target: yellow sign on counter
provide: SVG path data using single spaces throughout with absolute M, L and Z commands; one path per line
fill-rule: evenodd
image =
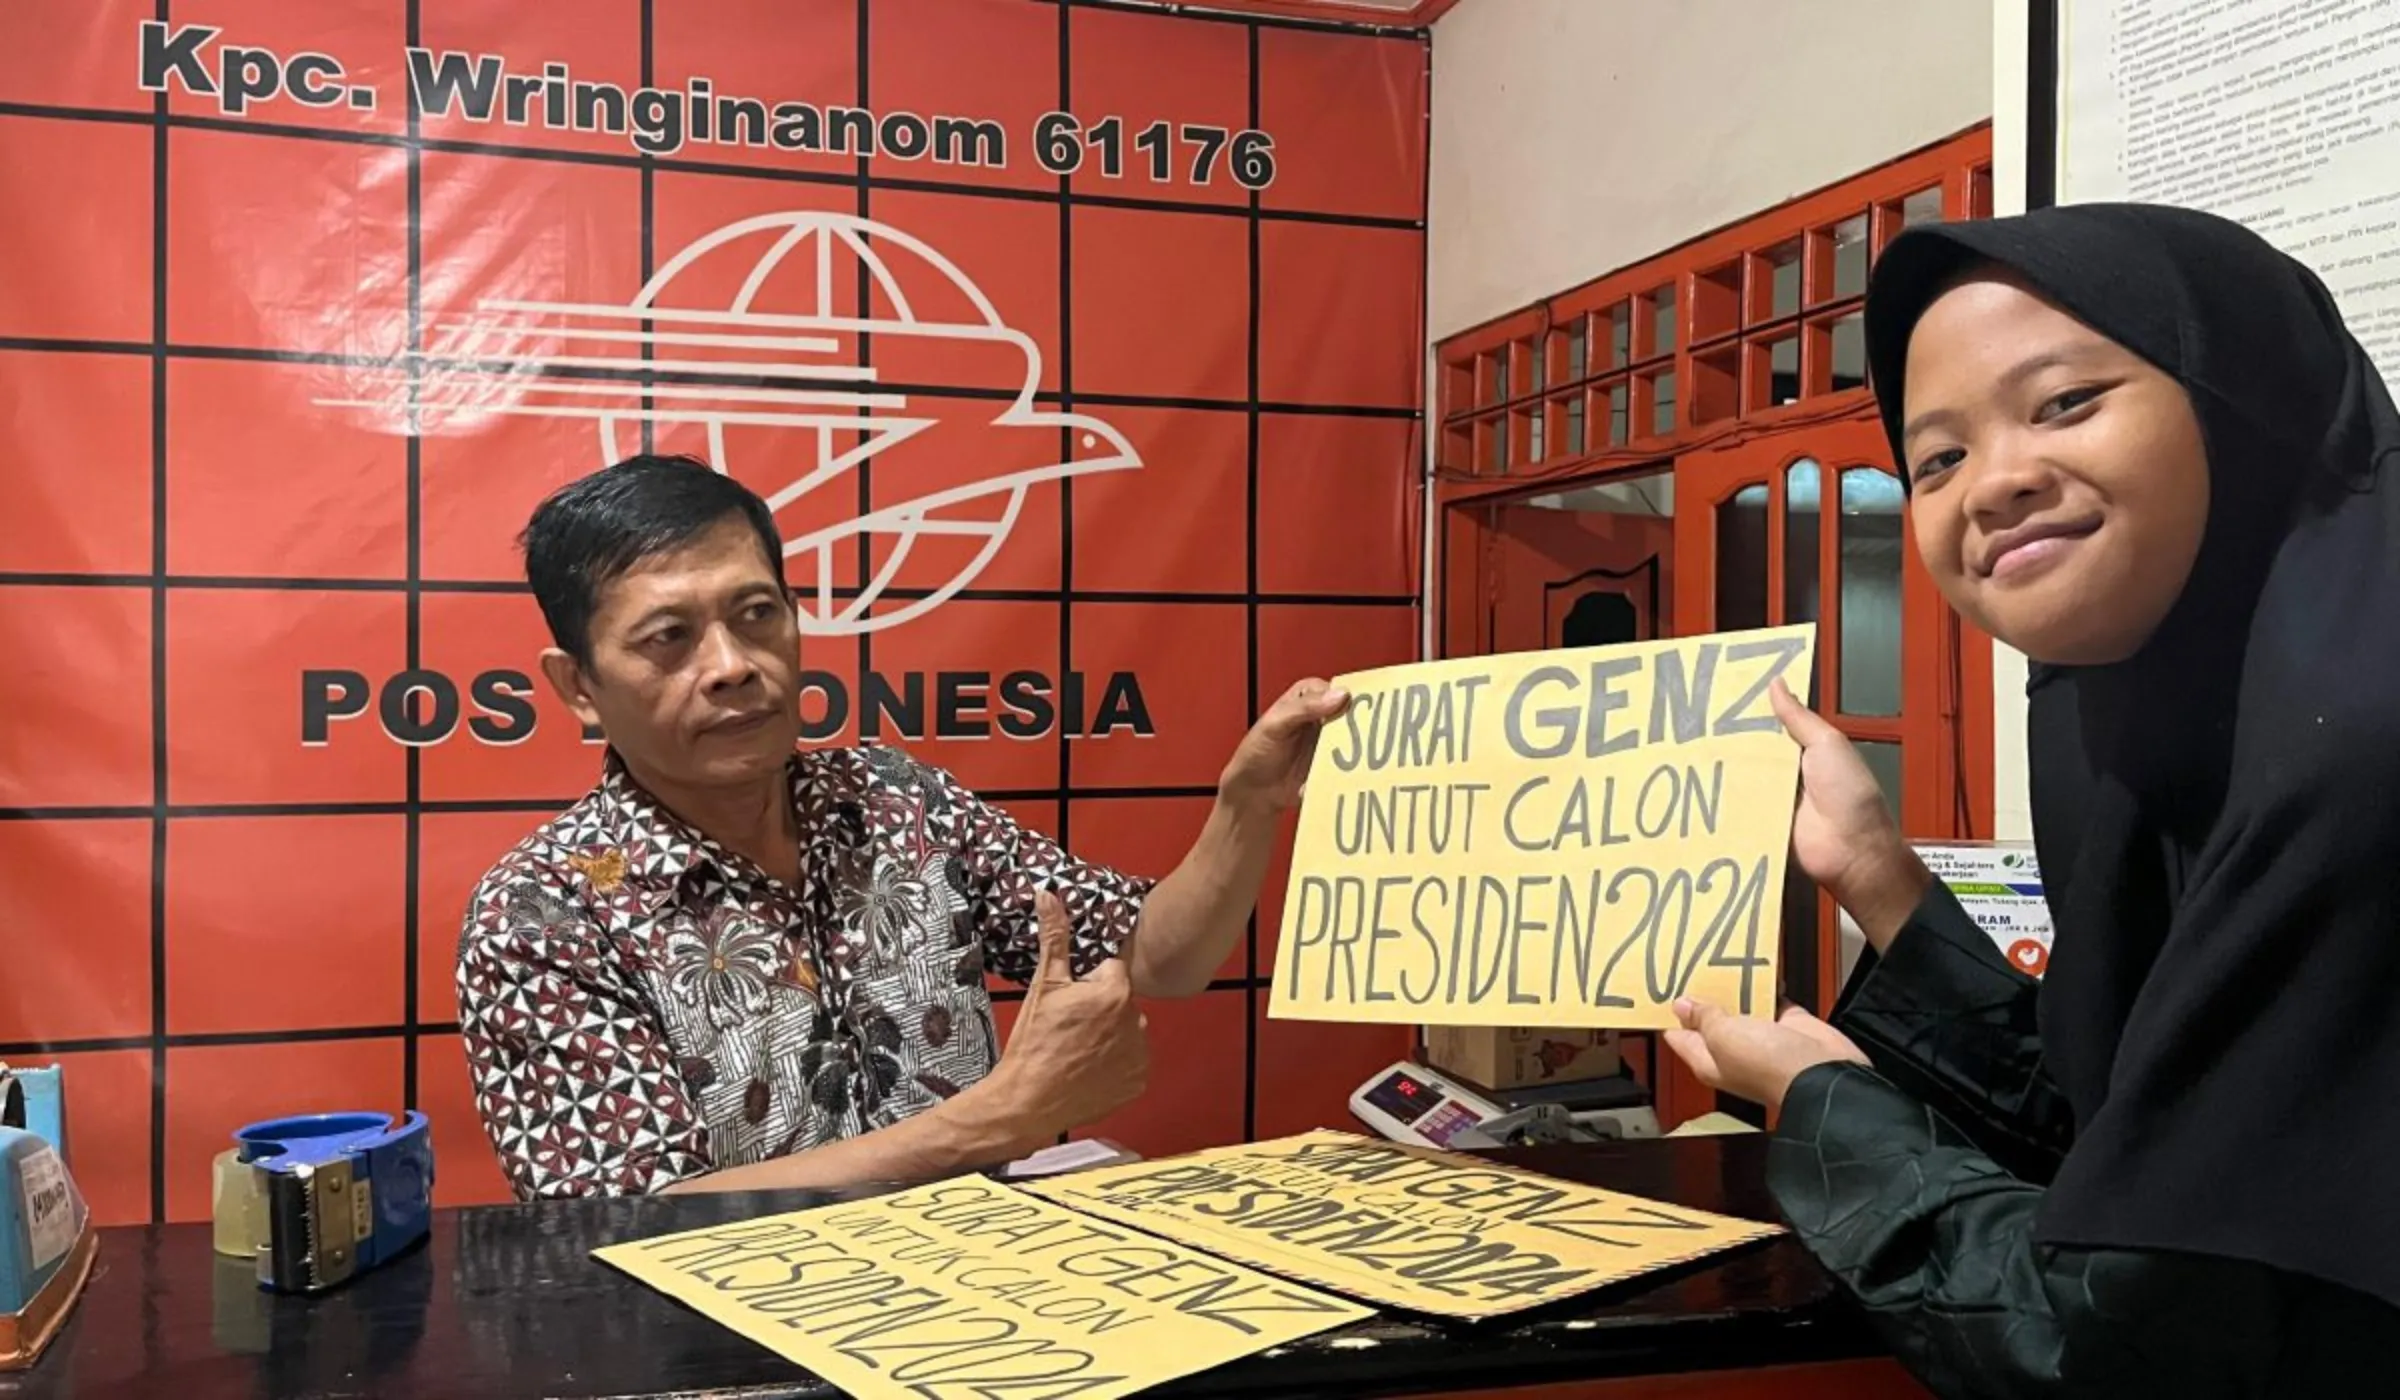
M 1108 1400 L 1372 1315 L 1369 1309 L 1128 1229 L 1088 1218 L 985 1179 L 964 1178 L 889 1197 L 719 1225 L 597 1250 L 595 1256 L 860 1397 L 927 1400 L 1012 1396 Z
M 1778 679 L 1806 698 L 1816 630 L 1806 625 L 1608 647 L 1468 658 L 1387 668 L 1336 678 L 1353 700 L 1320 738 L 1300 815 L 1269 1008 L 1277 1018 L 1418 1024 L 1672 1029 L 1672 1002 L 1686 994 L 1742 1013 L 1771 1014 L 1775 1005 L 1777 928 L 1800 753 L 1772 711 L 1769 686 Z
M 1123 1223 L 1347 1295 L 1427 1313 L 1476 1319 L 1520 1311 L 1781 1233 L 1781 1227 L 1739 1220 L 1549 1178 L 1505 1165 L 1338 1132 L 1320 1131 L 1285 1139 L 1079 1173 L 1030 1184 L 1024 1188 L 1089 1215 Z

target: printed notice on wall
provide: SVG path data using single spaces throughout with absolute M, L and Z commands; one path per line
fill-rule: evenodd
M 1108 1400 L 1372 1315 L 1371 1310 L 1129 1229 L 1086 1218 L 988 1180 L 965 1178 L 890 1197 L 714 1226 L 594 1251 L 596 1257 L 866 1400 L 956 1400 L 1007 1395 Z
M 1942 881 L 1963 908 L 2017 969 L 2037 978 L 2045 973 L 2053 942 L 2051 919 L 2036 852 L 2030 842 L 1919 842 L 1912 845 L 1932 875 Z
M 1609 647 L 1453 659 L 1338 677 L 1353 700 L 1320 738 L 1301 811 L 1272 985 L 1271 1015 L 1308 1020 L 1535 1027 L 1673 1028 L 1673 1002 L 1686 994 L 1749 1015 L 1773 1011 L 1778 917 L 1799 757 L 1771 707 L 1772 681 L 1806 696 L 1815 632 L 1807 625 Z
M 1535 1307 L 1781 1233 L 1780 1227 L 1718 1216 L 1559 1180 L 1480 1160 L 1330 1130 L 1063 1177 L 1025 1188 L 1092 1215 L 1132 1225 L 1348 1295 L 1421 1312 L 1469 1318 L 1489 1317 Z
M 2068 0 L 2061 31 L 2060 202 L 2130 200 L 2198 208 L 2246 223 L 2320 273 L 2388 382 L 2400 382 L 2400 137 L 2400 0 L 2247 0 L 2243 3 L 2186 3 L 2182 0 Z

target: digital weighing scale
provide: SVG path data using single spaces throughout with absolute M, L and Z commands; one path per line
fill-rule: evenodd
M 1373 1076 L 1349 1097 L 1350 1111 L 1379 1134 L 1394 1141 L 1437 1148 L 1466 1149 L 1549 1142 L 1658 1137 L 1661 1129 L 1646 1092 L 1628 1076 L 1618 1075 L 1587 1081 L 1484 1094 L 1426 1066 L 1404 1059 Z

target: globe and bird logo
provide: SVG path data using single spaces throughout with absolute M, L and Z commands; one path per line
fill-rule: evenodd
M 1142 467 L 1141 457 L 1118 429 L 1096 416 L 1041 405 L 1042 353 L 1034 338 L 1008 324 L 982 289 L 938 249 L 893 225 L 846 213 L 800 210 L 743 218 L 698 237 L 664 261 L 628 304 L 486 298 L 384 374 L 374 393 L 318 400 L 322 406 L 377 410 L 419 434 L 472 431 L 498 417 L 589 421 L 597 467 L 640 451 L 644 429 L 698 431 L 710 466 L 751 483 L 776 511 L 802 633 L 830 637 L 878 632 L 926 614 L 972 583 L 1007 541 L 1037 484 Z M 981 391 L 949 392 L 881 381 L 878 365 L 972 366 Z M 912 555 L 935 582 L 887 600 Z M 867 546 L 864 586 L 845 587 L 859 554 L 851 545 Z M 858 489 L 858 469 L 882 459 L 871 495 Z

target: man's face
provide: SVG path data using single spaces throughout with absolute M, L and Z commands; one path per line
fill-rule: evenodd
M 781 768 L 798 742 L 796 617 L 755 533 L 737 516 L 717 525 L 684 549 L 646 559 L 604 587 L 591 620 L 589 666 L 556 649 L 543 656 L 546 674 L 579 718 L 602 729 L 609 742 L 644 781 L 682 787 L 737 787 Z

